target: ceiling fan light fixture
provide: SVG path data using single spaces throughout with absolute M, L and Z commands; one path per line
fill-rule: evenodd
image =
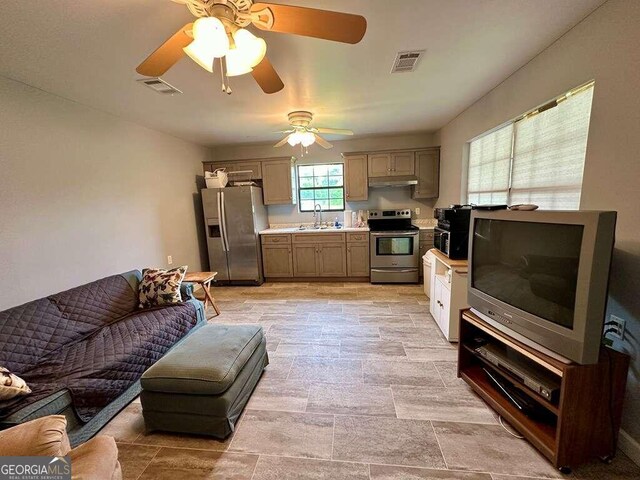
M 300 142 L 305 148 L 315 143 L 315 136 L 312 132 L 306 131 L 300 135 Z
M 229 41 L 223 24 L 218 18 L 212 17 L 202 17 L 195 21 L 193 28 L 193 33 L 194 41 L 183 49 L 186 54 L 199 65 L 209 72 L 213 72 L 213 65 L 215 58 L 219 58 L 225 56 L 229 51 Z
M 289 136 L 287 141 L 289 145 L 293 147 L 301 143 L 301 132 L 296 131 Z
M 237 49 L 245 62 L 253 68 L 261 62 L 266 54 L 267 47 L 266 43 L 263 39 L 256 36 L 246 29 L 240 28 L 233 33 L 233 38 Z
M 244 75 L 253 71 L 252 66 L 248 63 L 246 59 L 243 55 L 243 52 L 236 47 L 229 50 L 226 56 L 226 62 L 227 68 L 226 73 L 227 77 Z

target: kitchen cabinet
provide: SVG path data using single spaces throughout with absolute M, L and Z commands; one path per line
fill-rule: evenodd
M 391 176 L 399 176 L 414 175 L 415 169 L 414 152 L 400 152 L 396 153 L 391 153 Z
M 369 245 L 364 243 L 360 244 L 356 243 L 347 243 L 347 276 L 352 277 L 369 277 L 370 273 L 369 254 Z
M 292 249 L 291 245 L 263 245 L 262 248 L 263 273 L 266 278 L 288 278 L 293 277 L 294 274 L 292 256 Z
M 289 278 L 293 276 L 293 266 L 291 240 L 291 235 L 285 234 L 280 235 L 266 235 L 261 237 L 263 270 L 264 276 L 268 278 Z
M 439 148 L 435 148 L 415 152 L 415 173 L 418 178 L 418 184 L 413 187 L 412 198 L 416 199 L 425 198 L 437 198 L 439 195 L 439 173 L 440 153 Z
M 356 201 L 364 201 L 368 199 L 368 159 L 367 155 L 344 155 L 344 162 L 345 169 L 344 174 L 345 196 L 347 202 Z
M 313 243 L 309 244 L 299 244 L 293 245 L 293 277 L 316 277 L 320 276 L 320 267 L 318 259 L 318 245 Z
M 214 171 L 223 167 L 227 173 L 245 171 L 252 172 L 241 176 L 240 175 L 236 176 L 232 175 L 228 178 L 231 183 L 234 179 L 241 180 L 239 179 L 246 180 L 248 179 L 253 180 L 258 180 L 262 179 L 262 166 L 261 162 L 256 160 L 257 161 L 226 162 L 218 163 L 219 162 L 203 164 L 205 171 Z
M 330 243 L 322 244 L 322 243 L 318 245 L 319 250 L 318 250 L 319 276 L 324 277 L 347 277 L 346 244 L 344 243 Z
M 467 275 L 468 265 L 466 260 L 451 260 L 436 249 L 431 250 L 434 256 L 431 272 L 431 285 L 430 312 L 446 339 L 451 342 L 457 342 L 459 337 L 459 326 L 460 310 L 467 308 Z
M 293 204 L 292 179 L 292 168 L 290 158 L 285 158 L 287 159 L 263 161 L 262 166 L 263 196 L 265 205 Z
M 346 257 L 347 261 L 347 277 L 370 277 L 369 248 L 369 232 L 358 233 L 350 232 L 347 235 L 347 253 Z
M 434 230 L 421 230 L 419 234 L 419 254 L 421 261 L 423 256 L 430 250 L 434 247 Z M 421 269 L 420 276 L 423 276 L 423 272 Z
M 379 154 L 368 154 L 368 177 L 382 177 L 389 176 L 391 171 L 391 155 L 388 153 L 383 153 Z
M 413 175 L 415 171 L 414 159 L 415 159 L 413 150 L 406 152 L 397 152 L 370 154 L 368 156 L 368 174 L 370 178 L 392 176 L 400 176 Z

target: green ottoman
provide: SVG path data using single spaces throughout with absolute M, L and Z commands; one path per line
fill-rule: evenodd
M 141 379 L 141 400 L 146 428 L 150 431 L 157 430 L 207 435 L 224 438 L 230 434 L 268 362 L 265 339 L 262 327 L 253 325 L 206 325 L 188 337 L 145 372 Z

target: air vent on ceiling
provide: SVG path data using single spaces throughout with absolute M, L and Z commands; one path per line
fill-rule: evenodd
M 422 58 L 426 50 L 417 50 L 415 51 L 409 51 L 399 52 L 396 57 L 394 61 L 391 73 L 411 72 L 416 69 L 419 62 Z
M 175 94 L 179 94 L 184 93 L 163 80 L 160 78 L 150 77 L 148 78 L 144 78 L 136 80 L 142 83 L 153 90 L 158 93 L 171 95 Z

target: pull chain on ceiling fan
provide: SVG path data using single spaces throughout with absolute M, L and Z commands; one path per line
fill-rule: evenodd
M 309 146 L 315 143 L 326 149 L 330 149 L 334 146 L 319 135 L 321 133 L 339 135 L 353 135 L 353 131 L 344 129 L 337 129 L 317 127 L 311 127 L 310 125 L 313 120 L 313 113 L 306 111 L 295 111 L 288 114 L 289 123 L 291 128 L 277 133 L 283 133 L 287 134 L 281 141 L 274 145 L 275 148 L 279 148 L 287 143 L 293 147 L 297 145 L 301 145 L 301 155 L 304 156 L 308 151 Z
M 367 23 L 363 16 L 310 8 L 266 3 L 254 3 L 250 0 L 171 0 L 177 3 L 184 4 L 197 19 L 194 23 L 188 23 L 166 41 L 135 69 L 141 75 L 159 77 L 165 73 L 186 54 L 207 71 L 213 72 L 215 59 L 220 59 L 220 66 L 223 79 L 223 90 L 230 94 L 227 77 L 250 73 L 265 93 L 276 93 L 285 86 L 266 55 L 267 46 L 265 41 L 244 28 L 251 24 L 261 30 L 305 36 L 352 44 L 358 43 L 365 35 Z

